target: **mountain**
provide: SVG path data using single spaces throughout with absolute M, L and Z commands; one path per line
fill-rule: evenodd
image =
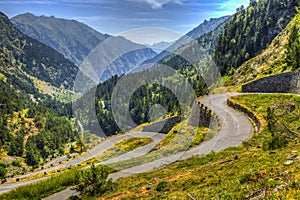
M 194 39 L 198 38 L 206 33 L 213 31 L 215 28 L 222 24 L 230 18 L 230 16 L 222 16 L 224 17 L 216 18 L 211 18 L 210 20 L 206 20 L 198 26 L 186 34 L 187 37 L 193 39 Z M 184 39 L 183 37 L 182 39 Z M 180 39 L 179 40 L 180 42 Z
M 152 59 L 147 60 L 144 64 L 153 63 L 155 63 L 161 60 L 169 55 L 181 46 L 187 44 L 193 40 L 202 36 L 203 35 L 212 31 L 220 25 L 222 24 L 230 18 L 230 16 L 222 16 L 224 17 L 216 18 L 211 18 L 210 20 L 206 20 L 198 26 L 176 41 L 170 46 L 166 49 L 160 53 Z
M 172 42 L 167 42 L 161 41 L 163 42 L 156 43 L 149 45 L 151 44 L 146 44 L 144 45 L 152 49 L 156 52 L 159 53 L 166 49 L 172 44 L 174 43 Z
M 106 39 L 111 36 L 106 34 L 102 34 L 94 30 L 88 26 L 84 24 L 74 20 L 59 19 L 52 16 L 50 17 L 42 16 L 38 17 L 30 13 L 26 13 L 13 17 L 11 20 L 15 26 L 17 28 L 23 33 L 51 47 L 56 50 L 62 54 L 68 59 L 74 63 L 78 66 L 80 66 L 81 62 L 90 52 L 93 49 L 100 43 Z
M 134 43 L 121 36 L 117 36 L 115 37 L 111 37 L 106 40 L 94 49 L 86 58 L 81 66 L 81 70 L 87 74 L 90 78 L 93 77 L 93 80 L 99 80 L 102 82 L 109 79 L 114 75 L 120 75 L 124 74 L 137 67 L 146 60 L 153 58 L 156 54 L 152 49 L 136 43 Z M 92 66 L 92 72 L 90 70 Z M 97 77 L 94 77 L 96 73 Z
M 120 75 L 138 66 L 143 62 L 155 56 L 156 54 L 153 50 L 142 45 L 134 43 L 122 37 L 114 37 L 106 34 L 102 34 L 96 31 L 84 24 L 73 20 L 59 19 L 52 16 L 51 17 L 41 16 L 35 16 L 29 13 L 26 13 L 12 18 L 12 21 L 16 27 L 23 33 L 55 49 L 75 64 L 80 67 L 84 60 L 85 59 L 89 60 L 97 54 L 97 57 L 102 57 L 103 63 L 98 63 L 96 72 L 104 72 L 99 75 L 101 81 L 105 81 L 115 74 Z M 121 51 L 122 47 L 126 47 L 128 51 Z M 118 57 L 113 57 L 109 55 L 118 55 Z
M 231 74 L 233 70 L 239 67 L 246 61 L 256 56 L 264 50 L 272 41 L 288 24 L 296 13 L 296 6 L 300 5 L 299 0 L 261 0 L 259 1 L 251 1 L 250 6 L 246 8 L 242 7 L 236 11 L 238 11 L 228 23 L 226 23 L 224 34 L 220 38 L 216 47 L 214 59 L 220 70 L 222 75 Z
M 67 117 L 63 117 L 57 114 L 61 111 L 65 110 L 64 114 L 70 113 L 70 107 L 62 103 L 57 103 L 55 99 L 40 92 L 39 88 L 35 85 L 35 81 L 44 81 L 48 84 L 67 89 L 71 89 L 78 69 L 74 64 L 50 47 L 41 43 L 40 42 L 25 35 L 15 28 L 8 18 L 4 14 L 0 12 L 0 111 L 0 153 L 1 151 L 0 163 L 6 162 L 6 164 L 1 166 L 1 173 L 0 178 L 5 177 L 5 174 L 10 175 L 18 173 L 23 173 L 29 170 L 31 166 L 36 166 L 56 155 L 64 154 L 66 145 L 72 143 L 77 139 L 78 135 L 73 125 Z M 47 104 L 52 110 L 43 106 Z
M 0 72 L 6 81 L 17 89 L 25 91 L 28 94 L 33 94 L 38 91 L 34 87 L 30 77 L 34 77 L 59 88 L 71 89 L 77 73 L 78 69 L 74 64 L 50 47 L 42 43 L 23 34 L 17 29 L 13 25 L 7 17 L 2 13 L 0 13 L 0 29 L 1 33 L 0 38 L 1 41 L 0 46 L 1 51 Z

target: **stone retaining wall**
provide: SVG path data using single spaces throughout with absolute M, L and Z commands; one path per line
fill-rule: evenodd
M 199 101 L 198 101 L 194 103 L 192 111 L 191 116 L 189 119 L 188 125 L 190 125 L 196 127 L 207 127 L 212 129 L 216 129 L 216 128 L 221 126 L 221 122 L 217 116 L 209 109 L 205 106 Z
M 147 132 L 152 132 L 167 133 L 172 129 L 175 124 L 181 121 L 181 117 L 179 116 L 176 116 L 156 122 L 152 124 L 145 126 L 142 131 Z
M 262 125 L 260 121 L 256 115 L 252 112 L 246 108 L 241 105 L 238 104 L 233 101 L 229 98 L 228 98 L 227 102 L 228 106 L 229 106 L 246 114 L 254 123 L 258 132 L 261 132 L 262 128 Z
M 292 72 L 282 73 L 257 80 L 249 83 L 242 86 L 242 92 L 247 93 L 293 93 L 300 94 L 300 71 L 294 71 Z

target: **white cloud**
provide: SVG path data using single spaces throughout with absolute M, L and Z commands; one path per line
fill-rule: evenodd
M 131 1 L 143 3 L 147 3 L 148 4 L 154 9 L 162 8 L 163 5 L 171 3 L 182 4 L 183 2 L 183 0 L 128 0 Z

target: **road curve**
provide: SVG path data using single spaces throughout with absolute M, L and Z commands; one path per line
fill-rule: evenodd
M 145 172 L 167 165 L 176 161 L 184 160 L 195 155 L 204 155 L 209 153 L 213 151 L 217 152 L 232 146 L 239 146 L 242 142 L 242 141 L 246 140 L 252 136 L 254 129 L 249 119 L 242 113 L 235 110 L 227 105 L 227 99 L 231 96 L 235 96 L 240 94 L 217 94 L 203 97 L 200 102 L 213 111 L 220 119 L 222 123 L 222 128 L 212 139 L 205 141 L 198 146 L 191 149 L 185 152 L 181 152 L 168 157 L 161 158 L 151 162 L 125 169 L 109 175 L 109 178 L 112 178 L 114 180 L 132 175 L 133 174 Z
M 27 178 L 41 174 L 48 173 L 60 169 L 65 168 L 79 164 L 96 156 L 103 152 L 118 142 L 126 138 L 135 137 L 145 137 L 152 138 L 153 142 L 143 146 L 119 156 L 102 162 L 104 164 L 110 163 L 122 160 L 130 159 L 139 156 L 141 156 L 147 153 L 157 145 L 166 135 L 161 133 L 145 132 L 132 132 L 134 133 L 129 133 L 121 135 L 115 136 L 102 142 L 87 153 L 75 159 L 60 165 L 49 168 L 19 176 L 15 177 L 16 178 L 23 179 Z M 11 190 L 17 187 L 27 184 L 33 183 L 48 178 L 46 177 L 25 181 L 16 182 L 12 183 L 5 183 L 0 185 L 0 194 Z

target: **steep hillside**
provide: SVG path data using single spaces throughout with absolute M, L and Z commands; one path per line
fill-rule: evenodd
M 300 35 L 299 31 L 300 27 L 300 13 L 298 13 L 287 26 L 272 42 L 262 53 L 255 57 L 242 64 L 239 68 L 235 70 L 233 74 L 224 78 L 225 82 L 224 81 L 225 85 L 235 85 L 245 83 L 251 81 L 271 75 L 277 74 L 283 72 L 299 69 L 299 65 L 296 61 L 299 63 L 300 41 Z M 294 64 L 289 62 L 289 58 L 297 63 Z M 291 49 L 292 52 L 289 52 L 288 49 Z M 296 38 L 291 36 L 296 35 Z M 299 30 L 296 33 L 295 30 Z M 296 55 L 298 52 L 298 56 Z
M 90 62 L 91 57 L 90 53 L 96 53 L 97 57 L 101 56 L 103 61 L 101 64 L 97 63 L 97 69 L 93 69 L 97 72 L 101 72 L 100 82 L 108 79 L 113 75 L 121 75 L 137 67 L 146 60 L 153 58 L 156 54 L 153 50 L 142 45 L 134 43 L 122 37 L 114 37 L 106 34 L 102 34 L 82 23 L 73 20 L 59 19 L 54 17 L 38 16 L 28 13 L 25 14 L 16 16 L 12 20 L 15 26 L 23 33 L 55 49 L 78 66 L 81 66 L 83 60 L 88 58 Z M 106 56 L 110 54 L 120 56 L 117 59 L 111 60 Z M 124 49 L 125 47 L 132 50 L 120 55 L 120 49 Z M 105 49 L 100 45 L 103 41 L 106 41 Z M 101 50 L 97 53 L 97 48 L 99 45 Z M 104 63 L 106 59 L 111 63 Z
M 30 166 L 36 166 L 57 155 L 65 154 L 65 152 L 68 148 L 66 144 L 69 144 L 77 139 L 78 135 L 70 121 L 65 117 L 59 116 L 49 109 L 38 105 L 33 105 L 27 95 L 23 93 L 15 92 L 13 87 L 9 86 L 6 82 L 0 80 L 0 179 L 19 173 L 23 173 L 30 169 Z
M 224 27 L 226 23 L 225 21 L 223 24 L 221 24 L 213 30 L 201 36 L 186 44 L 181 46 L 174 51 L 173 53 L 159 61 L 159 63 L 161 63 L 171 67 L 175 69 L 180 69 L 182 70 L 189 65 L 198 63 L 197 64 L 197 66 L 193 66 L 203 68 L 208 65 L 208 64 L 212 59 L 215 49 L 216 44 L 217 46 L 219 35 L 221 35 L 224 31 Z M 189 63 L 183 56 L 187 57 L 188 54 L 198 50 L 195 49 L 198 48 L 202 48 L 203 50 L 203 54 L 201 55 L 195 55 L 196 57 L 192 59 L 195 63 Z M 206 63 L 202 63 L 203 60 L 203 62 L 208 60 L 210 61 Z M 193 59 L 197 59 L 198 60 L 193 60 Z
M 20 89 L 24 89 L 30 94 L 30 89 L 24 87 L 32 87 L 32 83 L 26 75 L 26 73 L 39 79 L 47 82 L 59 88 L 59 87 L 68 89 L 72 88 L 73 82 L 75 78 L 78 68 L 60 54 L 51 48 L 25 35 L 18 31 L 4 14 L 0 12 L 0 38 L 1 42 L 0 44 L 1 62 L 0 71 L 8 82 Z M 32 93 L 36 92 L 33 88 Z
M 263 0 L 257 1 L 253 0 L 248 8 L 244 9 L 244 7 L 239 8 L 231 21 L 226 24 L 224 33 L 220 38 L 216 47 L 214 58 L 220 70 L 222 75 L 229 74 L 246 61 L 254 57 L 267 47 L 271 42 L 287 25 L 295 14 L 296 12 L 296 6 L 300 5 L 299 0 Z

